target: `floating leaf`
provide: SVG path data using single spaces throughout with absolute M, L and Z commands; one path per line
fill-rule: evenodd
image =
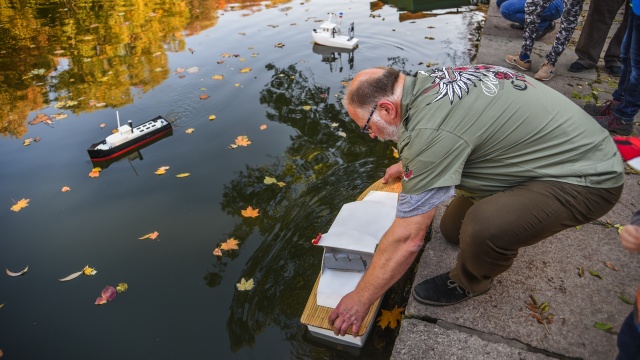
M 26 268 L 21 271 L 17 272 L 13 272 L 6 268 L 6 271 L 7 275 L 14 277 L 20 276 L 24 274 L 28 271 L 28 265 Z
M 259 209 L 254 209 L 250 206 L 248 206 L 248 208 L 244 210 L 241 210 L 241 212 L 242 216 L 247 217 L 251 217 L 251 218 L 259 216 Z
M 282 48 L 286 45 L 284 44 L 280 42 L 280 43 L 275 44 L 274 47 L 278 48 Z
M 393 151 L 393 155 L 395 158 L 399 158 L 399 153 L 397 149 L 398 148 L 392 147 Z
M 588 271 L 592 276 L 597 277 L 601 279 L 603 279 L 603 278 L 597 271 L 593 270 L 589 269 L 591 270 L 588 270 Z
M 98 272 L 93 268 L 92 268 L 87 265 L 86 265 L 83 270 L 84 275 L 91 276 L 96 274 Z
M 102 123 L 98 126 L 101 128 L 105 128 L 106 126 L 106 124 L 104 123 Z
M 220 245 L 220 249 L 225 250 L 235 250 L 239 249 L 238 246 L 238 245 L 240 242 L 234 238 L 230 238 L 225 242 Z
M 33 141 L 33 139 L 32 138 L 28 138 L 23 141 L 23 146 L 29 146 Z
M 214 115 L 210 115 L 209 118 L 209 120 L 215 120 L 216 118 L 216 116 Z
M 611 330 L 613 329 L 613 325 L 608 323 L 599 322 L 595 322 L 594 325 L 594 327 L 600 330 L 607 331 Z
M 67 186 L 63 186 L 65 187 L 62 187 L 61 191 L 63 192 L 67 192 L 71 190 L 71 188 Z
M 103 170 L 99 167 L 94 167 L 90 173 L 89 174 L 90 177 L 99 177 L 100 173 Z
M 190 176 L 190 173 L 182 173 L 175 176 L 178 178 L 182 178 Z
M 239 71 L 242 73 L 248 73 L 253 69 L 246 67 L 248 68 L 243 68 Z
M 159 168 L 155 171 L 155 174 L 160 175 L 162 175 L 166 173 L 166 171 L 171 167 L 167 166 L 163 166 Z
M 191 67 L 186 70 L 186 72 L 191 73 L 195 73 L 199 72 L 199 68 L 194 66 L 195 67 Z
M 347 136 L 345 132 L 341 131 L 337 132 L 337 135 L 344 137 L 345 137 Z
M 67 118 L 68 116 L 68 114 L 63 113 L 60 113 L 52 115 L 53 118 L 57 120 L 61 120 Z
M 311 109 L 312 107 L 309 105 L 305 105 L 301 107 L 303 108 L 303 109 L 307 111 Z
M 17 212 L 26 207 L 27 207 L 30 200 L 31 199 L 27 199 L 23 198 L 14 204 L 10 209 L 15 212 Z
M 263 182 L 266 184 L 272 184 L 277 183 L 277 180 L 275 178 L 271 177 L 265 177 Z
M 185 131 L 188 135 L 189 134 L 194 133 L 192 132 L 196 129 L 192 128 L 190 128 Z
M 119 283 L 116 288 L 117 293 L 121 293 L 127 290 L 128 288 L 128 284 L 126 283 Z
M 211 78 L 214 80 L 222 80 L 224 79 L 224 75 L 213 75 Z
M 177 68 L 175 72 L 174 73 L 174 74 L 181 73 L 185 71 L 185 68 L 178 67 L 180 68 Z
M 100 305 L 112 300 L 116 297 L 117 292 L 116 289 L 111 286 L 108 286 L 103 289 L 101 293 L 101 297 L 98 297 L 95 302 L 95 304 Z
M 83 270 L 78 272 L 77 272 L 70 275 L 64 278 L 58 280 L 62 282 L 67 281 L 74 279 L 83 274 Z
M 277 185 L 281 186 L 279 187 L 283 187 L 287 184 L 286 183 L 282 182 L 277 182 Z
M 252 143 L 250 142 L 247 136 L 238 136 L 235 140 L 235 144 L 239 146 L 248 146 L 248 145 Z
M 605 266 L 610 269 L 615 271 L 619 271 L 619 268 L 618 267 L 614 265 L 610 262 L 608 262 L 608 261 L 604 263 Z
M 634 305 L 634 301 L 622 295 L 619 295 L 618 298 L 622 301 L 630 305 Z
M 207 89 L 203 87 L 201 87 L 200 90 L 202 91 L 206 91 Z
M 217 256 L 222 256 L 222 252 L 220 247 L 217 247 L 213 252 L 214 255 Z
M 156 231 L 152 232 L 154 233 L 150 233 L 143 236 L 139 238 L 140 240 L 149 238 L 153 240 L 155 240 L 159 235 L 160 234 Z
M 244 278 L 242 278 L 240 283 L 237 283 L 236 286 L 239 291 L 247 291 L 253 289 L 254 285 L 254 281 L 253 279 L 249 279 L 247 282 Z
M 204 100 L 204 99 L 208 99 L 210 96 L 207 94 L 201 94 L 199 97 L 199 99 Z
M 221 57 L 227 58 L 231 57 L 231 54 L 229 53 L 224 53 L 220 55 L 223 56 Z
M 398 308 L 396 305 L 393 310 L 389 311 L 387 310 L 381 309 L 382 313 L 378 320 L 378 325 L 383 329 L 388 326 L 392 329 L 396 328 L 402 316 L 402 312 L 405 308 Z
M 259 129 L 261 130 L 265 130 L 267 127 L 267 125 L 263 124 L 264 125 L 260 125 Z

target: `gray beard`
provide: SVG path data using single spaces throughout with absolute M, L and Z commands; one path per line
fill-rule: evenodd
M 390 140 L 397 143 L 399 139 L 399 135 L 400 125 L 396 126 L 389 125 L 380 118 L 377 113 L 373 115 L 372 119 L 376 124 L 378 128 L 382 130 L 381 134 L 375 134 L 381 142 L 382 141 Z

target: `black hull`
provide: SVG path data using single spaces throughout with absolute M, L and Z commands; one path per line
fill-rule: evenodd
M 118 157 L 127 153 L 159 138 L 173 130 L 171 124 L 167 123 L 166 125 L 144 134 L 124 143 L 110 149 L 102 150 L 95 148 L 105 142 L 105 140 L 92 144 L 87 151 L 92 162 L 106 161 Z M 152 120 L 158 119 L 156 118 Z

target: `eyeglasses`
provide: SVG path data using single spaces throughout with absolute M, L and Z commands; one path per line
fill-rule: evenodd
M 366 134 L 371 134 L 372 132 L 369 126 L 369 123 L 377 107 L 377 103 L 376 103 L 373 108 L 371 112 L 364 125 L 363 125 L 361 129 L 361 133 Z

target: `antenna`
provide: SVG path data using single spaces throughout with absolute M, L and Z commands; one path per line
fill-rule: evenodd
M 116 111 L 117 117 L 117 123 L 119 132 L 121 133 L 120 124 L 119 117 L 119 113 L 120 112 Z

